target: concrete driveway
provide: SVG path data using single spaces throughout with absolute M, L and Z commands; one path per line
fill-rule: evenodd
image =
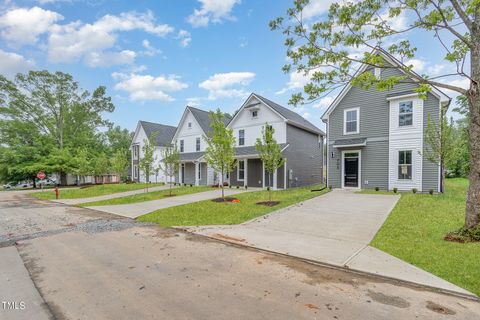
M 391 195 L 360 194 L 353 191 L 341 190 L 336 189 L 326 194 L 245 223 L 240 225 L 232 226 L 216 226 L 194 227 L 186 228 L 191 232 L 245 245 L 342 267 L 346 267 L 357 270 L 455 292 L 467 295 L 471 293 L 448 282 L 375 248 L 368 246 L 401 196 Z
M 96 206 L 88 207 L 88 208 L 103 212 L 109 213 L 125 217 L 136 218 L 142 215 L 161 209 L 207 200 L 221 197 L 221 190 L 215 188 L 214 190 L 195 193 L 172 197 L 167 197 L 162 199 L 135 203 L 118 205 Z M 245 192 L 250 192 L 256 189 L 251 188 L 247 190 L 243 189 L 224 189 L 225 196 L 229 196 Z

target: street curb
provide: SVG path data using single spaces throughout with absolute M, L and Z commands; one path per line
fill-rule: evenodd
M 221 239 L 189 231 L 183 228 L 176 227 L 171 229 L 174 229 L 189 234 L 214 240 L 226 244 L 255 251 L 259 251 L 278 256 L 297 259 L 306 263 L 331 269 L 352 273 L 378 280 L 382 280 L 399 284 L 408 287 L 436 292 L 437 293 L 458 297 L 469 300 L 480 302 L 479 297 L 474 294 L 466 294 L 442 288 L 427 285 L 396 278 L 347 267 L 305 258 L 293 255 L 281 253 L 249 245 Z

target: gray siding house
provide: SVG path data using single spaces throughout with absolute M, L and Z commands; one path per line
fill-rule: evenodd
M 446 95 L 436 88 L 432 88 L 426 99 L 421 99 L 414 90 L 418 85 L 414 83 L 401 83 L 388 91 L 380 92 L 373 88 L 366 90 L 348 84 L 321 117 L 327 126 L 327 183 L 334 188 L 379 188 L 387 191 L 395 188 L 399 190 L 440 191 L 440 164 L 428 161 L 423 155 L 427 147 L 424 140 L 428 119 L 438 123 L 442 106 L 448 107 L 450 100 Z M 398 68 L 376 69 L 363 65 L 358 72 L 373 72 L 377 77 L 404 76 L 405 74 Z M 390 66 L 400 66 L 401 62 L 379 48 L 377 51 Z

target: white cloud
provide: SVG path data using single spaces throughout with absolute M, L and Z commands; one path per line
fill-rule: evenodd
M 128 50 L 124 50 L 119 52 L 108 52 L 104 51 L 98 52 L 92 52 L 87 54 L 84 59 L 86 65 L 90 67 L 107 67 L 111 66 L 118 65 L 132 64 L 135 60 L 136 54 L 135 52 Z
M 186 99 L 186 101 L 188 106 L 196 107 L 200 106 L 200 103 L 203 99 L 200 97 L 190 97 Z
M 443 74 L 444 70 L 448 67 L 444 64 L 436 64 L 432 66 L 431 65 L 428 69 L 428 72 L 429 76 L 434 77 L 432 76 L 437 76 Z
M 147 56 L 155 56 L 158 54 L 162 53 L 162 51 L 161 50 L 154 47 L 153 47 L 149 41 L 145 39 L 145 40 L 142 41 L 142 46 L 146 49 L 141 53 Z
M 304 112 L 302 115 L 303 118 L 307 119 L 311 118 L 311 113 L 307 112 Z
M 118 33 L 127 31 L 140 30 L 162 37 L 173 31 L 173 27 L 166 24 L 155 24 L 155 20 L 153 14 L 149 12 L 142 14 L 131 12 L 126 13 L 122 13 L 118 16 L 106 15 L 92 24 L 84 24 L 78 21 L 62 26 L 57 25 L 52 28 L 48 41 L 48 57 L 50 62 L 76 62 L 82 59 L 88 60 L 88 55 L 95 53 L 99 54 L 105 50 L 112 48 L 116 45 Z M 133 60 L 125 59 L 117 59 L 117 63 L 131 63 Z M 120 52 L 116 55 L 127 59 L 126 52 Z
M 299 72 L 295 71 L 295 72 L 290 73 L 290 79 L 285 88 L 281 89 L 275 93 L 279 95 L 282 94 L 290 90 L 299 89 L 303 89 L 305 85 L 309 83 L 311 78 L 311 75 L 307 74 L 306 76 L 303 72 Z
M 11 44 L 17 46 L 28 44 L 34 44 L 38 41 L 38 37 L 42 34 L 48 32 L 53 25 L 58 21 L 63 19 L 63 16 L 55 12 L 36 7 L 29 8 L 31 9 L 21 8 L 13 9 L 6 12 L 0 17 L 0 35 Z
M 208 99 L 213 100 L 224 97 L 245 97 L 249 94 L 242 88 L 250 84 L 250 82 L 256 77 L 255 73 L 249 72 L 230 72 L 228 73 L 223 73 L 215 74 L 199 84 L 199 87 L 209 91 L 209 95 Z
M 149 75 L 130 74 L 118 73 L 113 73 L 112 78 L 118 82 L 115 85 L 115 90 L 128 92 L 130 101 L 135 101 L 158 100 L 168 102 L 176 100 L 167 93 L 179 91 L 188 87 L 188 85 L 180 81 L 180 77 L 176 75 L 160 75 L 156 77 Z
M 321 108 L 321 109 L 326 108 L 328 108 L 333 102 L 335 98 L 331 96 L 328 96 L 321 99 L 311 107 L 318 109 Z
M 8 78 L 12 78 L 18 73 L 23 73 L 28 71 L 32 69 L 35 65 L 33 61 L 26 59 L 22 56 L 18 54 L 10 52 L 6 52 L 0 49 L 0 74 L 1 74 Z
M 180 39 L 180 45 L 183 47 L 188 47 L 192 40 L 191 35 L 188 31 L 184 30 L 181 30 L 178 32 L 177 39 Z
M 316 17 L 325 13 L 329 11 L 330 6 L 334 3 L 338 1 L 334 0 L 311 0 L 309 4 L 308 5 L 304 7 L 302 15 L 304 19 L 310 19 Z
M 219 23 L 225 20 L 233 20 L 235 19 L 231 14 L 233 7 L 241 2 L 240 0 L 198 0 L 201 4 L 201 9 L 194 9 L 194 12 L 187 18 L 187 22 L 191 24 L 194 27 L 203 27 L 208 26 L 209 22 L 215 23 Z
M 422 73 L 425 69 L 427 62 L 421 59 L 411 59 L 407 61 L 406 60 L 405 65 L 409 66 L 413 66 L 413 71 L 417 72 L 418 73 Z

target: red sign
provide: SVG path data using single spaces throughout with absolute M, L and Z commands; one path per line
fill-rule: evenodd
M 40 179 L 45 179 L 46 175 L 44 172 L 41 171 L 37 173 L 37 178 Z

